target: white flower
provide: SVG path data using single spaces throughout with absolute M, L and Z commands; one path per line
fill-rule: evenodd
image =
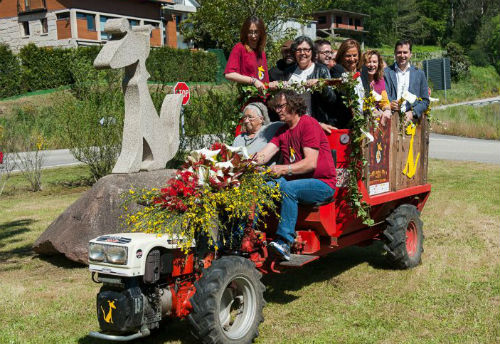
M 382 100 L 382 96 L 380 94 L 373 90 L 371 90 L 372 96 L 374 97 L 375 101 L 379 102 L 380 101 Z
M 215 167 L 218 169 L 226 169 L 224 168 L 232 169 L 234 167 L 232 163 L 229 161 L 225 161 L 227 162 L 219 162 L 215 163 Z
M 237 147 L 230 146 L 226 146 L 228 150 L 232 152 L 232 153 L 236 153 L 240 155 L 243 159 L 249 159 L 250 157 L 248 153 L 247 148 L 243 146 Z
M 415 102 L 417 99 L 417 97 L 413 94 L 407 91 L 405 91 L 402 95 L 402 97 L 403 99 L 408 101 L 411 104 L 415 103 Z
M 362 135 L 361 134 L 361 139 L 365 138 L 365 136 L 368 140 L 370 144 L 372 142 L 374 141 L 374 137 L 371 134 L 371 133 L 364 131 L 366 130 L 361 129 Z
M 188 160 L 192 162 L 196 162 L 200 160 L 203 155 L 207 160 L 214 162 L 216 162 L 215 161 L 214 157 L 218 155 L 221 149 L 213 151 L 206 148 L 198 150 L 192 151 L 188 157 Z
M 198 185 L 203 186 L 208 178 L 209 171 L 207 167 L 201 165 L 197 167 L 196 173 L 198 177 Z
M 345 83 L 349 81 L 349 74 L 347 72 L 343 72 L 345 73 L 342 73 L 341 78 L 342 78 L 342 82 Z

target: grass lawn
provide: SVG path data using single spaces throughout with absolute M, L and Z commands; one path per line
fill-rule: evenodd
M 439 110 L 433 110 L 432 115 L 437 121 L 432 123 L 432 131 L 436 133 L 485 139 L 491 139 L 500 140 L 500 102 L 482 106 L 457 106 Z
M 499 259 L 500 213 L 500 167 L 484 164 L 430 160 L 429 179 L 434 188 L 423 213 L 425 239 L 422 265 L 409 271 L 390 270 L 385 262 L 380 245 L 347 248 L 302 268 L 282 275 L 265 276 L 267 306 L 264 310 L 265 319 L 257 343 L 489 343 L 500 342 L 500 263 Z M 45 190 L 36 194 L 27 192 L 21 180 L 15 178 L 0 199 L 0 337 L 0 343 L 95 343 L 86 335 L 89 331 L 98 329 L 94 305 L 99 286 L 93 283 L 86 268 L 59 258 L 39 257 L 30 251 L 31 244 L 62 211 L 80 196 L 86 188 L 79 183 L 87 173 L 83 167 L 44 171 Z M 194 343 L 189 334 L 187 321 L 174 320 L 143 343 Z

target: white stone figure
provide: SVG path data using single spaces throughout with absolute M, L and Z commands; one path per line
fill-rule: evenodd
M 150 76 L 146 69 L 145 63 L 150 51 L 150 34 L 152 29 L 151 25 L 136 26 L 131 29 L 127 19 L 111 19 L 106 22 L 104 31 L 112 35 L 111 40 L 106 43 L 94 61 L 94 66 L 99 69 L 109 68 L 113 69 L 126 68 L 122 86 L 125 100 L 125 115 L 121 153 L 113 169 L 113 173 L 130 173 L 142 170 L 150 171 L 165 168 L 166 163 L 173 158 L 179 147 L 179 121 L 182 102 L 182 95 L 178 94 L 167 95 L 164 99 L 159 117 L 154 106 L 148 88 L 147 81 Z

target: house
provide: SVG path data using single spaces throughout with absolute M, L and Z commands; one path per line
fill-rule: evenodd
M 162 9 L 163 9 L 164 17 L 174 18 L 176 25 L 177 47 L 180 48 L 188 48 L 193 45 L 188 42 L 184 42 L 184 39 L 181 33 L 181 24 L 187 17 L 189 13 L 194 13 L 201 5 L 195 0 L 173 0 L 173 2 L 163 4 Z
M 34 43 L 38 46 L 61 47 L 70 47 L 103 44 L 110 38 L 104 31 L 104 24 L 108 19 L 117 18 L 127 18 L 131 26 L 142 25 L 153 25 L 150 41 L 152 47 L 167 46 L 178 47 L 179 34 L 177 30 L 177 16 L 197 10 L 190 0 L 108 0 L 104 1 L 94 0 L 0 0 L 0 42 L 9 45 L 14 52 L 19 51 L 25 44 Z M 175 13 L 165 8 L 169 6 L 173 6 Z
M 295 32 L 295 37 L 302 36 L 306 36 L 310 37 L 314 41 L 316 38 L 316 22 L 312 20 L 309 20 L 304 23 L 293 19 L 288 20 L 283 22 L 279 22 L 276 27 L 271 29 L 268 27 L 270 31 L 269 34 L 273 39 L 277 40 L 281 39 L 286 36 L 287 32 L 291 31 Z
M 331 37 L 337 40 L 342 40 L 348 38 L 353 38 L 359 41 L 364 46 L 364 39 L 368 31 L 364 30 L 364 21 L 370 15 L 342 10 L 334 9 L 329 10 L 325 10 L 314 12 L 313 17 L 316 22 L 316 32 L 318 37 Z

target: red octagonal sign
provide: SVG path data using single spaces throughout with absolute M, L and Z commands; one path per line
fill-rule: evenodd
M 190 93 L 188 85 L 184 82 L 177 82 L 174 88 L 174 93 L 177 94 L 182 94 L 183 96 L 182 105 L 186 105 L 189 101 L 190 97 Z

